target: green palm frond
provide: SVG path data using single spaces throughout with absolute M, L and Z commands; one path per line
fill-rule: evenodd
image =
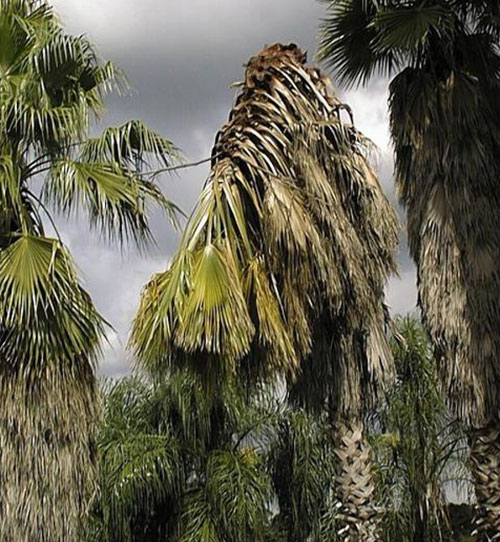
M 353 126 L 341 119 L 342 105 L 334 96 L 329 83 L 317 70 L 306 67 L 303 53 L 294 46 L 270 46 L 249 62 L 245 85 L 230 118 L 217 137 L 211 172 L 196 208 L 188 222 L 178 250 L 167 272 L 155 276 L 144 290 L 130 340 L 142 370 L 159 377 L 175 364 L 192 363 L 201 370 L 223 367 L 230 372 L 244 366 L 254 377 L 276 371 L 290 376 L 297 373 L 300 362 L 313 351 L 313 337 L 322 313 L 335 313 L 335 324 L 346 330 L 360 324 L 368 336 L 367 372 L 373 376 L 373 385 L 390 374 L 390 355 L 384 341 L 381 289 L 387 275 L 394 267 L 392 256 L 397 231 L 395 218 L 366 159 L 366 142 Z M 378 349 L 370 346 L 372 340 L 380 345 Z
M 465 478 L 464 465 L 460 468 L 461 452 L 465 445 L 464 436 L 456 421 L 452 420 L 447 412 L 443 395 L 439 389 L 436 367 L 431 345 L 424 327 L 415 317 L 406 316 L 395 321 L 395 336 L 392 344 L 397 372 L 397 381 L 379 411 L 378 423 L 379 433 L 374 435 L 379 464 L 377 489 L 391 506 L 391 513 L 386 515 L 385 530 L 388 540 L 416 537 L 423 540 L 449 540 L 450 529 L 445 492 L 451 478 Z
M 10 366 L 14 372 L 29 373 L 37 370 L 38 365 L 57 360 L 66 364 L 74 364 L 82 354 L 95 357 L 99 341 L 103 332 L 103 324 L 88 295 L 78 284 L 74 267 L 68 252 L 57 240 L 36 236 L 25 235 L 19 237 L 6 248 L 0 251 L 0 292 L 2 299 L 0 315 L 0 328 L 2 336 L 0 348 L 4 362 Z
M 182 473 L 179 463 L 180 459 L 177 443 L 171 436 L 128 432 L 124 434 L 115 434 L 101 439 L 99 450 L 100 456 L 100 487 L 104 489 L 100 495 L 99 507 L 113 540 L 133 540 L 130 525 L 134 519 L 149 513 L 164 502 L 177 491 Z
M 193 266 L 190 291 L 186 299 L 185 312 L 179 327 L 178 344 L 189 352 L 200 350 L 210 353 L 221 353 L 229 359 L 240 357 L 248 351 L 253 327 L 247 312 L 237 269 L 232 264 L 232 254 L 222 245 L 208 244 L 193 253 Z
M 138 532 L 138 525 L 147 523 L 154 510 L 163 508 L 172 495 L 178 494 L 183 482 L 183 470 L 178 440 L 169 431 L 160 432 L 153 422 L 155 396 L 151 387 L 135 379 L 125 379 L 105 387 L 105 417 L 100 431 L 98 443 L 99 475 L 99 489 L 95 497 L 91 514 L 86 527 L 85 540 L 103 540 L 117 542 L 131 542 L 137 540 Z
M 415 51 L 420 46 L 424 45 L 427 38 L 431 32 L 442 36 L 453 29 L 453 20 L 448 9 L 440 3 L 421 2 L 411 6 L 393 9 L 384 9 L 375 14 L 374 25 L 379 33 L 377 46 L 389 50 L 394 49 L 409 52 Z
M 91 226 L 113 241 L 121 242 L 131 238 L 139 245 L 152 239 L 148 218 L 151 205 L 155 204 L 164 210 L 175 225 L 178 208 L 168 200 L 157 186 L 134 172 L 122 169 L 119 165 L 112 162 L 83 162 L 68 159 L 54 162 L 50 178 L 44 186 L 43 194 L 48 204 L 59 211 L 70 215 L 81 207 L 87 212 Z
M 110 493 L 101 493 L 100 500 L 101 511 L 106 520 L 107 526 L 115 539 L 130 540 L 125 533 L 129 532 L 131 520 L 147 513 L 166 500 L 172 493 L 179 475 L 178 452 L 173 441 L 167 437 L 151 435 L 135 434 L 130 437 L 115 438 L 101 443 L 100 453 L 102 457 L 101 462 L 103 466 L 100 471 L 101 487 L 113 489 Z
M 260 458 L 253 448 L 246 447 L 236 451 L 214 451 L 208 457 L 205 474 L 206 479 L 202 488 L 187 494 L 183 507 L 183 513 L 180 519 L 180 541 L 191 542 L 202 540 L 221 540 L 262 541 L 266 530 L 269 501 L 271 494 L 270 480 L 266 472 L 259 464 Z
M 105 385 L 105 414 L 98 441 L 99 474 L 99 488 L 92 505 L 92 511 L 84 535 L 85 541 L 128 542 L 159 542 L 163 540 L 201 540 L 205 539 L 253 541 L 262 539 L 269 526 L 268 517 L 271 504 L 271 485 L 259 439 L 264 427 L 274 425 L 275 409 L 259 394 L 246 398 L 242 384 L 226 382 L 216 393 L 208 394 L 197 376 L 187 371 L 173 372 L 168 382 L 155 385 L 131 377 Z
M 194 372 L 186 370 L 171 371 L 167 383 L 157 385 L 155 389 L 156 411 L 154 416 L 159 426 L 170 428 L 185 445 L 195 461 L 215 447 L 229 444 L 224 439 L 231 440 L 231 448 L 237 449 L 241 445 L 245 445 L 250 437 L 255 448 L 264 447 L 272 432 L 278 415 L 278 409 L 267 393 L 263 393 L 262 390 L 253 390 L 251 397 L 243 382 L 226 378 L 224 384 L 214 384 L 211 389 L 207 389 L 206 381 Z
M 266 506 L 270 496 L 270 482 L 268 477 L 258 464 L 259 458 L 256 452 L 251 448 L 243 448 L 235 452 L 216 452 L 210 455 L 207 466 L 207 474 L 206 493 L 218 520 L 223 527 L 228 537 L 244 541 L 259 540 L 267 519 L 267 511 Z
M 389 75 L 399 64 L 399 56 L 397 51 L 384 48 L 380 42 L 379 32 L 375 23 L 379 2 L 368 0 L 324 0 L 328 10 L 327 17 L 321 22 L 318 52 L 318 59 L 325 62 L 346 85 L 366 84 L 370 78 L 376 75 Z
M 101 62 L 91 43 L 85 37 L 74 37 L 65 33 L 50 8 L 43 2 L 18 4 L 14 2 L 2 9 L 1 17 L 5 26 L 12 30 L 5 36 L 6 44 L 19 50 L 6 59 L 5 72 L 0 80 L 0 93 L 3 102 L 0 111 L 1 129 L 6 142 L 5 153 L 22 165 L 20 187 L 26 185 L 39 175 L 47 175 L 43 190 L 58 210 L 67 211 L 71 205 L 87 203 L 91 224 L 103 230 L 109 238 L 119 240 L 131 238 L 141 244 L 151 239 L 146 210 L 154 203 L 164 209 L 173 221 L 178 210 L 152 181 L 151 172 L 146 175 L 140 174 L 144 166 L 169 165 L 180 158 L 179 152 L 171 142 L 149 129 L 139 121 L 131 121 L 120 127 L 106 129 L 101 137 L 86 140 L 92 118 L 100 114 L 105 94 L 121 85 L 122 75 L 111 63 Z M 114 187 L 108 200 L 108 188 L 111 183 Z M 96 217 L 102 212 L 102 221 Z M 116 192 L 118 188 L 121 192 L 119 198 Z
M 180 155 L 179 151 L 171 142 L 149 128 L 140 121 L 130 121 L 120 127 L 107 128 L 100 137 L 88 140 L 82 145 L 82 158 L 94 162 L 115 162 L 131 169 L 148 166 L 148 159 L 152 159 L 167 167 Z
M 43 234 L 43 223 L 39 214 L 37 211 L 36 202 L 27 188 L 21 184 L 22 172 L 20 165 L 15 162 L 9 154 L 0 156 L 0 174 L 2 178 L 2 182 L 0 186 L 0 248 L 8 245 L 12 241 L 11 237 L 13 233 L 23 233 L 33 232 L 37 234 Z
M 7 131 L 11 138 L 16 137 L 28 145 L 35 145 L 40 152 L 48 148 L 54 151 L 63 144 L 69 144 L 73 140 L 85 137 L 91 113 L 99 114 L 102 108 L 101 100 L 104 93 L 112 88 L 119 72 L 110 64 L 100 65 L 94 49 L 85 38 L 70 36 L 64 33 L 50 8 L 43 2 L 18 4 L 10 1 L 2 10 L 1 16 L 5 26 L 12 28 L 10 45 L 12 52 L 5 67 L 1 83 L 3 99 L 2 113 Z
M 222 538 L 219 536 L 215 520 L 212 515 L 212 510 L 202 489 L 190 495 L 189 495 L 184 505 L 184 524 L 179 538 L 180 542 L 221 542 Z
M 44 234 L 47 219 L 57 232 L 51 210 L 68 213 L 83 208 L 91 225 L 113 240 L 133 239 L 141 246 L 151 238 L 147 212 L 152 204 L 162 207 L 173 221 L 178 210 L 164 195 L 145 166 L 164 166 L 180 158 L 175 146 L 139 122 L 130 122 L 119 128 L 106 130 L 101 138 L 88 139 L 91 123 L 102 114 L 106 94 L 125 85 L 123 74 L 110 62 L 102 62 L 88 38 L 67 35 L 51 6 L 45 0 L 0 0 L 0 359 L 0 396 L 3 408 L 0 420 L 0 539 L 21 542 L 35 540 L 75 540 L 96 483 L 94 443 L 100 414 L 99 392 L 94 372 L 105 325 L 79 281 L 69 254 L 61 240 L 49 239 Z
M 314 539 L 322 517 L 328 507 L 330 494 L 335 474 L 335 462 L 330 431 L 326 422 L 321 416 L 313 416 L 299 410 L 287 412 L 280 420 L 276 439 L 270 451 L 269 462 L 273 480 L 273 485 L 279 502 L 279 515 L 274 521 L 283 527 L 288 539 L 294 541 Z
M 435 46 L 438 40 L 450 39 L 455 33 L 456 15 L 446 3 L 421 1 L 396 3 L 359 0 L 320 0 L 327 5 L 328 15 L 321 23 L 320 32 L 318 58 L 326 63 L 346 85 L 366 84 L 375 75 L 390 76 L 409 63 L 418 64 L 424 61 L 426 51 Z

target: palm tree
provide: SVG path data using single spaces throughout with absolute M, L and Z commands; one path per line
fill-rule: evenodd
M 165 384 L 153 386 L 135 378 L 128 378 L 108 386 L 105 395 L 105 415 L 98 441 L 99 471 L 99 491 L 94 502 L 84 538 L 86 542 L 157 542 L 166 541 L 199 542 L 238 541 L 245 542 L 264 541 L 269 527 L 271 484 L 259 443 L 274 424 L 275 410 L 257 395 L 247 401 L 244 393 L 235 386 L 226 384 L 219 394 L 207 395 L 198 378 L 184 371 L 174 373 Z
M 499 79 L 500 60 L 498 50 L 500 32 L 498 3 L 480 0 L 390 2 L 369 0 L 334 0 L 327 2 L 331 11 L 321 27 L 320 54 L 345 83 L 366 82 L 374 73 L 396 74 L 390 85 L 390 125 L 396 153 L 396 182 L 401 200 L 407 211 L 407 225 L 410 251 L 417 265 L 420 307 L 435 348 L 441 383 L 446 392 L 451 409 L 470 429 L 472 449 L 471 458 L 478 504 L 477 530 L 486 539 L 500 539 L 500 365 L 498 361 L 500 354 L 500 275 L 497 264 L 499 259 L 500 193 L 498 157 L 500 108 Z
M 319 539 L 319 521 L 328 504 L 335 463 L 328 419 L 292 409 L 277 397 L 274 387 L 257 388 L 248 396 L 244 382 L 226 380 L 217 393 L 207 394 L 202 381 L 188 370 L 173 371 L 166 383 L 153 385 L 134 376 L 104 384 L 104 419 L 100 428 L 97 449 L 99 461 L 99 486 L 82 539 L 88 542 L 232 541 L 291 542 Z
M 294 378 L 308 367 L 317 373 L 317 389 L 326 385 L 336 406 L 336 438 L 342 467 L 336 479 L 344 506 L 345 539 L 374 540 L 375 525 L 369 450 L 363 438 L 363 412 L 375 399 L 378 391 L 393 374 L 391 355 L 385 334 L 386 316 L 382 302 L 384 281 L 394 266 L 393 251 L 397 236 L 396 218 L 367 160 L 367 142 L 349 120 L 350 110 L 335 97 L 330 81 L 316 69 L 306 67 L 304 53 L 295 45 L 285 46 L 277 44 L 266 48 L 250 60 L 240 94 L 229 120 L 217 136 L 212 156 L 212 168 L 199 202 L 188 223 L 178 250 L 166 272 L 155 275 L 144 290 L 130 341 L 138 360 L 139 368 L 155 378 L 164 378 L 172 367 L 190 365 L 206 376 L 212 387 L 226 375 L 237 372 L 251 383 L 269 375 L 279 374 Z
M 379 491 L 385 492 L 392 503 L 393 513 L 387 516 L 386 540 L 405 540 L 419 542 L 450 540 L 450 528 L 445 491 L 445 482 L 463 478 L 462 453 L 466 441 L 455 420 L 450 420 L 437 380 L 436 364 L 426 330 L 416 317 L 407 316 L 396 319 L 393 347 L 397 376 L 396 383 L 379 409 L 376 419 L 376 434 L 380 480 Z
M 328 511 L 335 472 L 335 455 L 332 448 L 331 430 L 328 417 L 324 412 L 318 416 L 312 415 L 302 410 L 287 408 L 278 418 L 276 437 L 271 444 L 268 462 L 279 511 L 273 519 L 273 524 L 283 533 L 285 542 L 300 542 L 312 540 L 321 540 L 320 528 L 323 517 Z
M 180 445 L 173 432 L 165 424 L 165 416 L 158 417 L 165 399 L 148 385 L 136 378 L 129 377 L 115 382 L 111 381 L 104 384 L 104 414 L 97 440 L 98 472 L 98 486 L 81 539 L 90 542 L 139 542 L 163 540 L 172 532 L 171 523 L 176 516 L 177 510 L 175 504 L 180 488 L 185 482 Z
M 74 540 L 95 482 L 95 432 L 100 410 L 95 368 L 105 324 L 79 282 L 70 254 L 57 234 L 57 228 L 48 208 L 69 216 L 80 209 L 87 215 L 91 226 L 112 240 L 132 239 L 141 244 L 150 239 L 146 209 L 152 202 L 164 208 L 171 216 L 175 209 L 141 171 L 149 157 L 156 163 L 168 164 L 176 152 L 172 144 L 137 121 L 105 130 L 100 137 L 88 139 L 90 121 L 101 113 L 105 94 L 119 84 L 121 79 L 112 63 L 101 63 L 88 39 L 66 35 L 50 6 L 42 0 L 0 0 L 0 404 L 0 538 L 8 542 Z M 56 233 L 56 239 L 46 233 L 47 222 Z
M 249 540 L 272 542 L 321 542 L 338 540 L 338 519 L 332 497 L 335 462 L 328 409 L 316 415 L 297 409 L 278 398 L 273 387 L 258 388 L 249 395 L 244 382 L 226 380 L 217 393 L 207 394 L 202 381 L 188 370 L 172 372 L 167 382 L 155 385 L 133 377 L 105 384 L 105 413 L 98 440 L 99 487 L 82 540 L 86 542 L 131 542 Z M 462 475 L 456 470 L 462 436 L 445 416 L 444 402 L 437 388 L 434 363 L 425 332 L 415 319 L 408 317 L 397 321 L 397 338 L 393 342 L 398 378 L 386 401 L 382 401 L 375 420 L 369 428 L 376 455 L 376 491 L 387 504 L 382 540 L 389 542 L 399 540 L 425 542 L 450 541 L 443 477 Z

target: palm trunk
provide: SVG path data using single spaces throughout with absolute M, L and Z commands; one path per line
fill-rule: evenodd
M 500 423 L 492 423 L 475 430 L 472 435 L 471 457 L 472 472 L 474 480 L 477 500 L 477 512 L 475 520 L 475 532 L 480 542 L 500 541 Z
M 364 436 L 364 425 L 360 420 L 340 421 L 335 428 L 336 448 L 335 452 L 338 460 L 337 472 L 335 482 L 335 493 L 340 505 L 338 516 L 339 526 L 338 532 L 339 538 L 342 542 L 375 542 L 380 540 L 380 533 L 381 513 L 375 502 L 375 485 L 372 472 L 373 464 L 371 448 Z
M 0 372 L 0 397 L 2 408 L 0 415 L 0 541 L 5 542 L 72 542 L 78 540 L 95 485 L 96 472 L 95 439 L 100 413 L 99 393 L 96 380 L 91 373 L 85 377 L 70 370 L 53 368 L 47 363 L 47 368 L 38 372 L 36 377 L 9 373 L 5 370 Z

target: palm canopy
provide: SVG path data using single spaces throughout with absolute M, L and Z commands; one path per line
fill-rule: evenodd
M 376 412 L 374 438 L 379 464 L 377 489 L 391 504 L 392 512 L 385 517 L 386 540 L 405 540 L 419 542 L 450 539 L 448 514 L 445 488 L 452 480 L 457 488 L 463 488 L 466 475 L 464 451 L 465 436 L 456 421 L 450 417 L 445 405 L 444 396 L 439 388 L 436 363 L 427 333 L 419 319 L 409 315 L 395 319 L 394 325 L 395 332 L 392 344 L 397 374 L 396 382 Z
M 367 0 L 319 0 L 327 5 L 328 13 L 321 26 L 318 57 L 330 66 L 343 83 L 350 84 L 366 83 L 374 75 L 392 75 L 407 67 L 420 68 L 444 76 L 451 71 L 467 72 L 471 76 L 487 78 L 497 73 L 498 63 L 496 44 L 500 35 L 500 23 L 498 3 L 487 0 L 436 0 L 431 2 L 418 0 L 409 1 Z
M 330 81 L 317 70 L 306 66 L 304 53 L 296 46 L 275 45 L 264 49 L 249 61 L 241 91 L 228 122 L 217 135 L 209 178 L 186 228 L 179 247 L 167 271 L 154 276 L 144 291 L 130 340 L 142 368 L 150 374 L 161 375 L 177 363 L 189 363 L 204 371 L 246 371 L 254 377 L 274 372 L 295 376 L 301 364 L 322 346 L 332 366 L 338 393 L 346 411 L 361 400 L 361 381 L 364 390 L 373 390 L 391 371 L 390 355 L 384 336 L 383 286 L 386 276 L 393 268 L 393 249 L 396 242 L 396 219 L 367 160 L 368 143 L 347 119 L 349 110 L 335 97 Z M 332 354 L 331 343 L 337 348 Z
M 148 203 L 157 203 L 171 213 L 174 209 L 158 188 L 141 175 L 141 167 L 148 163 L 148 156 L 166 165 L 177 151 L 173 145 L 138 121 L 132 121 L 120 127 L 107 129 L 100 137 L 88 139 L 89 122 L 102 112 L 104 94 L 120 83 L 119 73 L 111 63 L 101 63 L 87 38 L 66 35 L 49 5 L 44 2 L 23 0 L 3 0 L 1 4 L 0 71 L 0 124 L 1 140 L 0 153 L 2 224 L 1 236 L 3 244 L 11 243 L 13 235 L 40 234 L 44 232 L 40 204 L 33 183 L 42 176 L 43 182 L 41 193 L 54 209 L 67 214 L 79 207 L 88 214 L 91 224 L 107 235 L 121 239 L 130 236 L 139 241 L 147 239 L 150 233 L 146 213 Z
M 186 542 L 214 542 L 232 540 L 246 542 L 267 540 L 271 510 L 271 480 L 265 468 L 264 441 L 272 437 L 277 410 L 265 393 L 256 394 L 247 400 L 241 384 L 227 385 L 216 394 L 208 395 L 199 381 L 186 371 L 173 373 L 167 383 L 154 387 L 132 377 L 109 385 L 105 395 L 105 415 L 98 440 L 99 470 L 99 490 L 94 501 L 84 539 L 90 542 L 155 542 L 175 540 Z
M 499 416 L 500 412 L 500 316 L 499 231 L 500 227 L 499 142 L 500 103 L 499 2 L 469 0 L 389 3 L 360 0 L 335 1 L 330 2 L 331 14 L 322 27 L 321 52 L 346 82 L 364 81 L 377 71 L 398 72 L 390 84 L 390 120 L 396 155 L 396 180 L 401 200 L 407 210 L 407 226 L 410 251 L 417 265 L 420 307 L 435 348 L 440 379 L 453 412 L 472 430 L 472 463 L 480 512 L 477 523 L 478 530 L 485 539 L 496 539 L 500 532 L 500 480 L 497 473 L 500 462 Z
M 500 342 L 496 331 L 500 324 L 500 305 L 495 301 L 500 295 L 500 279 L 494 264 L 500 254 L 497 231 L 500 226 L 498 173 L 498 128 L 500 119 L 499 84 L 500 58 L 498 54 L 499 24 L 497 3 L 484 1 L 409 2 L 392 3 L 357 0 L 329 1 L 330 16 L 323 22 L 320 43 L 320 54 L 346 83 L 364 82 L 374 74 L 399 72 L 390 84 L 391 130 L 396 152 L 396 180 L 401 200 L 407 209 L 409 246 L 418 268 L 419 303 L 437 351 L 441 380 L 447 391 L 451 407 L 462 420 L 478 425 L 498 415 L 500 391 Z
M 92 226 L 111 240 L 125 241 L 129 238 L 142 245 L 150 239 L 148 207 L 157 203 L 173 218 L 176 209 L 142 171 L 156 164 L 167 164 L 178 155 L 174 145 L 136 120 L 104 131 L 99 137 L 88 138 L 91 122 L 101 115 L 105 94 L 120 85 L 121 75 L 111 63 L 102 63 L 87 38 L 66 35 L 51 7 L 43 0 L 0 0 L 0 394 L 3 407 L 0 422 L 0 538 L 7 540 L 72 540 L 77 521 L 82 515 L 94 473 L 92 445 L 99 404 L 94 371 L 104 324 L 87 294 L 79 284 L 72 258 L 60 239 L 46 235 L 46 224 L 57 230 L 51 211 L 68 215 L 82 210 Z
M 246 542 L 297 542 L 332 539 L 331 535 L 319 538 L 320 520 L 328 505 L 335 460 L 327 418 L 291 409 L 278 398 L 274 387 L 260 387 L 250 392 L 243 381 L 227 379 L 213 394 L 207 394 L 204 382 L 187 370 L 173 371 L 167 382 L 155 386 L 133 377 L 105 384 L 105 413 L 98 440 L 99 485 L 83 537 L 87 542 L 201 542 L 237 541 Z
M 319 416 L 308 413 L 301 409 L 287 409 L 278 419 L 275 439 L 271 442 L 268 463 L 279 511 L 273 519 L 274 526 L 284 532 L 284 542 L 301 542 L 305 540 L 336 540 L 335 530 L 324 534 L 325 524 L 331 510 L 332 484 L 335 474 L 336 459 L 333 448 L 330 423 L 324 412 Z

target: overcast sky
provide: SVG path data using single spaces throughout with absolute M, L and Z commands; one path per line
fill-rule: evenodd
M 112 125 L 139 118 L 178 145 L 190 161 L 209 157 L 214 135 L 227 118 L 236 95 L 229 85 L 242 79 L 243 64 L 264 45 L 276 42 L 294 42 L 309 51 L 309 59 L 313 62 L 318 22 L 323 14 L 323 6 L 310 0 L 52 0 L 67 30 L 77 34 L 87 34 L 97 46 L 102 56 L 115 62 L 125 71 L 134 89 L 131 96 L 110 98 L 104 124 Z M 110 333 L 100 371 L 107 376 L 119 376 L 129 371 L 132 361 L 124 349 L 129 327 L 137 306 L 141 288 L 153 273 L 164 269 L 177 245 L 177 234 L 161 216 L 154 216 L 154 223 L 157 246 L 141 257 L 131 249 L 125 256 L 90 233 L 83 223 L 62 223 L 61 228 L 64 239 L 73 252 L 83 280 L 99 309 L 117 331 Z M 378 81 L 363 89 L 338 93 L 354 110 L 356 126 L 377 144 L 380 150 L 379 167 L 384 190 L 393 200 L 391 151 L 389 143 L 386 100 L 387 82 Z M 209 169 L 202 166 L 161 180 L 165 193 L 187 212 L 192 209 Z M 415 306 L 415 272 L 403 248 L 400 255 L 400 278 L 392 279 L 388 287 L 388 302 L 394 313 L 412 311 Z

